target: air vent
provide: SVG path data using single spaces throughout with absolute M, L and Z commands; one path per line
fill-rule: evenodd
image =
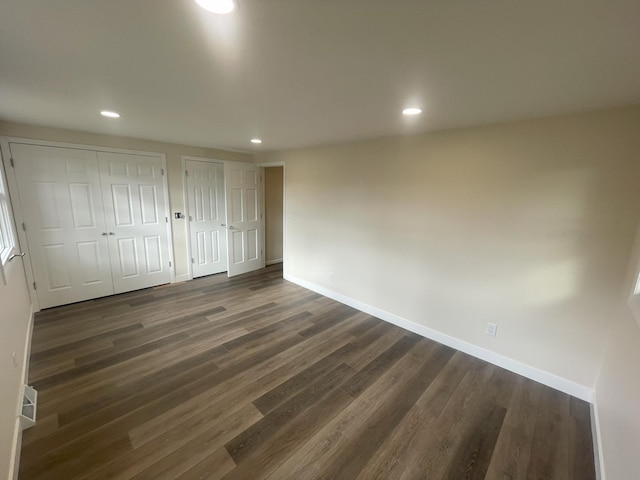
M 37 392 L 32 386 L 25 385 L 24 388 L 21 412 L 21 425 L 23 430 L 31 427 L 35 425 L 36 421 L 37 395 Z

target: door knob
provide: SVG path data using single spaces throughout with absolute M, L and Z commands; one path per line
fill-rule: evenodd
M 222 227 L 226 227 L 226 224 L 224 223 L 221 224 Z
M 236 228 L 232 225 L 231 225 L 227 228 L 231 229 L 235 229 Z
M 107 236 L 107 232 L 102 232 L 101 235 L 103 236 Z
M 109 231 L 108 235 L 112 236 L 116 234 L 114 232 L 110 232 Z

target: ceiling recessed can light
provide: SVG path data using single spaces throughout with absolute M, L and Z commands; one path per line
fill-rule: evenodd
M 228 14 L 232 12 L 235 8 L 236 4 L 234 0 L 195 0 L 198 5 L 202 8 L 212 13 L 219 14 Z
M 253 138 L 252 140 L 251 138 L 251 143 L 256 144 L 261 144 L 262 142 L 262 140 L 257 138 Z
M 120 114 L 116 112 L 104 110 L 99 113 L 103 116 L 111 118 L 119 118 L 120 116 Z
M 418 115 L 422 113 L 422 109 L 418 107 L 410 107 L 403 109 L 402 113 L 407 116 Z

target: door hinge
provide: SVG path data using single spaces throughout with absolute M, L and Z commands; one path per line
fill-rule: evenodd
M 195 264 L 195 262 L 194 258 L 191 258 L 191 263 L 194 264 Z
M 36 287 L 36 283 L 34 280 L 33 285 L 34 290 L 38 289 Z
M 169 223 L 168 218 L 169 217 L 165 217 L 166 224 L 167 223 Z
M 26 226 L 24 222 L 23 221 L 22 226 L 23 231 L 27 232 L 26 231 Z
M 164 169 L 161 169 L 161 175 L 164 176 L 165 172 L 164 174 Z
M 169 261 L 169 267 L 172 267 L 172 263 L 173 262 Z
M 11 167 L 15 167 L 14 159 L 11 156 L 10 161 L 10 163 Z
M 187 170 L 185 170 L 185 177 L 188 177 L 189 175 Z

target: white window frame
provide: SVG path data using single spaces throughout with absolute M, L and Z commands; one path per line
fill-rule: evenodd
M 11 204 L 8 187 L 4 158 L 0 154 L 0 276 L 6 285 L 5 267 L 8 262 L 11 255 L 15 253 L 17 245 L 17 241 Z

